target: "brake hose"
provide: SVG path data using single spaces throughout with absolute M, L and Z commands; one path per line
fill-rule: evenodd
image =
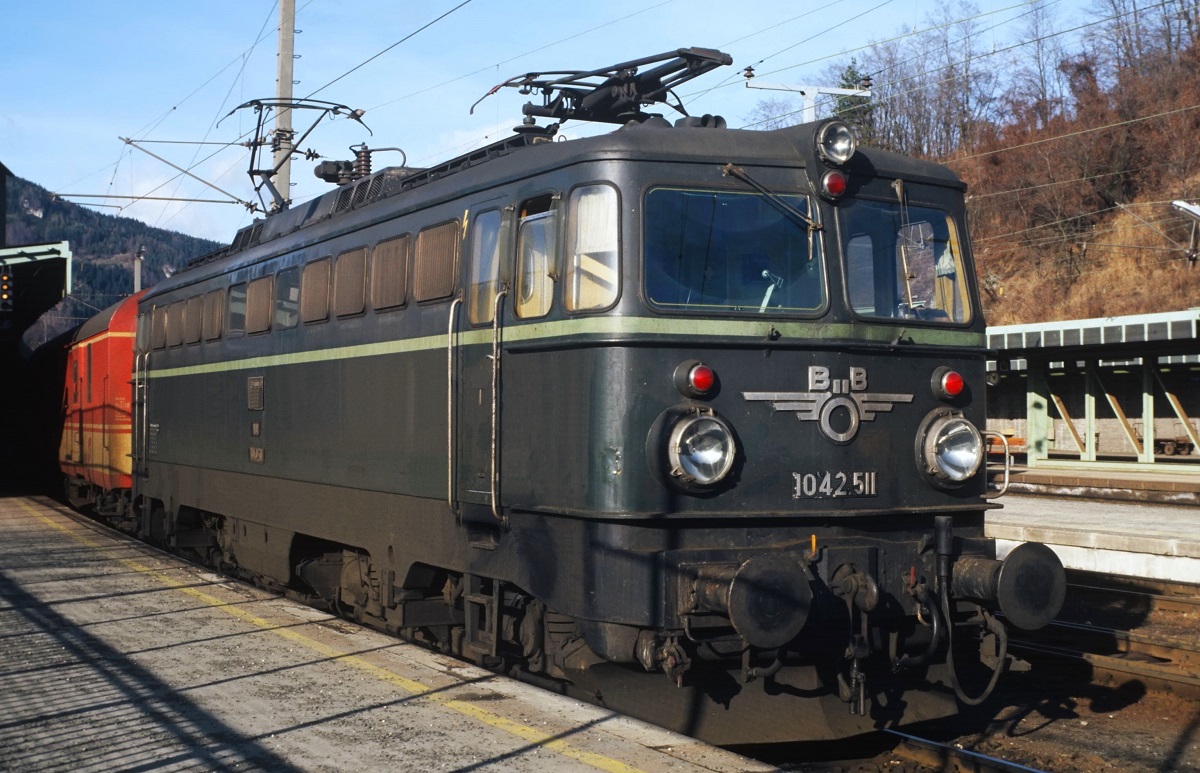
M 953 622 L 950 614 L 949 577 L 939 578 L 942 611 L 946 619 L 947 637 L 947 663 L 949 667 L 952 685 L 959 700 L 970 707 L 982 704 L 990 695 L 997 684 L 1007 657 L 1008 638 L 1006 629 L 996 618 L 985 613 L 987 628 L 997 636 L 1000 644 L 1000 649 L 995 668 L 991 678 L 983 693 L 973 698 L 967 695 L 962 688 L 955 667 L 953 653 Z
M 990 680 L 983 693 L 973 698 L 967 695 L 962 688 L 955 668 L 953 648 L 953 633 L 954 625 L 950 609 L 951 568 L 953 549 L 952 518 L 948 516 L 935 516 L 934 520 L 938 589 L 947 632 L 947 652 L 946 657 L 955 694 L 962 703 L 969 706 L 977 706 L 987 699 L 995 688 L 1006 661 L 1008 641 L 1007 630 L 993 617 L 984 612 L 988 629 L 996 635 L 1000 644 L 1000 650 L 995 669 Z

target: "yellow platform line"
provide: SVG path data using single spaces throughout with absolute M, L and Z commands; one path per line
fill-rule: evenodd
M 56 522 L 21 499 L 20 506 L 44 523 L 86 546 L 104 554 L 121 565 L 146 576 L 165 586 L 182 593 L 251 625 L 269 632 L 330 659 L 334 659 L 401 689 L 515 736 L 529 743 L 610 773 L 642 773 L 639 769 L 607 756 L 577 748 L 538 729 L 444 694 L 429 686 L 370 663 L 359 657 L 329 646 L 291 629 L 281 629 L 274 623 L 183 583 L 135 560 L 114 556 L 101 544 Z

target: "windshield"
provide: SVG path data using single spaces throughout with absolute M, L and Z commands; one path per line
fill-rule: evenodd
M 815 313 L 825 305 L 825 284 L 820 256 L 811 254 L 809 249 L 819 251 L 820 234 L 812 234 L 800 219 L 758 193 L 726 192 L 658 188 L 647 193 L 644 210 L 645 291 L 651 304 L 671 310 L 758 313 Z M 788 204 L 806 215 L 810 212 L 807 199 L 801 196 L 779 196 Z
M 965 323 L 971 320 L 971 306 L 961 252 L 954 222 L 947 212 L 929 207 L 907 206 L 902 209 L 900 204 L 859 200 L 847 202 L 838 209 L 845 246 L 847 285 L 852 308 L 861 316 L 924 320 L 947 324 Z

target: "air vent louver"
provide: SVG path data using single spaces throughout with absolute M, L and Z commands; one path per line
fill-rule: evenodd
M 369 189 L 367 194 L 367 198 L 372 200 L 378 197 L 383 187 L 383 183 L 384 179 L 382 174 L 377 175 L 371 180 Z
M 344 210 L 349 206 L 353 190 L 351 187 L 346 187 L 340 192 L 334 209 L 334 213 L 340 212 Z

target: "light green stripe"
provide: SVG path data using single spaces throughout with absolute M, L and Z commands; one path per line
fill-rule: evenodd
M 856 339 L 877 342 L 894 340 L 898 329 L 863 324 L 599 316 L 510 326 L 502 331 L 503 341 L 507 343 L 593 335 L 660 335 L 694 338 L 726 338 L 767 339 L 773 329 L 782 340 Z M 149 378 L 159 378 L 254 369 L 443 349 L 446 345 L 446 334 L 243 359 L 150 371 Z M 906 331 L 904 340 L 917 344 L 968 347 L 984 347 L 984 334 L 964 331 L 921 328 Z M 491 329 L 463 330 L 456 335 L 459 345 L 490 345 L 492 334 Z

